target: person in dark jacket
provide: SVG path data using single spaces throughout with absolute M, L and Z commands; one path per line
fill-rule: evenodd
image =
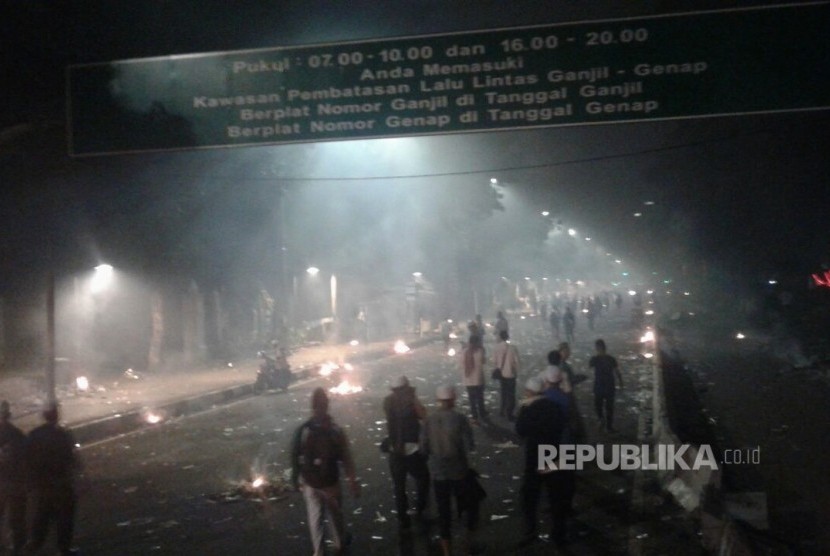
M 553 521 L 550 539 L 560 546 L 566 543 L 569 485 L 568 474 L 539 467 L 539 459 L 540 446 L 554 446 L 558 449 L 561 443 L 563 431 L 566 425 L 566 416 L 554 401 L 544 396 L 544 384 L 538 376 L 528 380 L 525 386 L 526 397 L 521 406 L 516 423 L 516 432 L 525 442 L 525 461 L 523 481 L 521 488 L 521 502 L 525 523 L 525 534 L 520 546 L 527 546 L 540 539 L 537 533 L 537 515 L 540 496 L 543 489 L 547 492 Z
M 26 498 L 24 456 L 25 434 L 11 422 L 11 414 L 9 402 L 4 399 L 0 404 L 0 527 L 4 523 L 4 519 L 7 514 L 11 533 L 12 546 L 8 552 L 17 555 L 26 542 Z
M 359 497 L 360 491 L 348 438 L 343 430 L 334 421 L 328 411 L 329 401 L 325 389 L 317 387 L 311 395 L 312 417 L 301 425 L 294 434 L 291 447 L 292 484 L 303 492 L 306 504 L 309 529 L 315 556 L 324 556 L 324 520 L 328 521 L 330 537 L 336 553 L 341 555 L 351 541 L 345 531 L 343 512 L 343 500 L 340 482 L 340 466 L 342 466 L 354 497 Z
M 599 424 L 609 433 L 616 432 L 613 426 L 615 388 L 618 383 L 620 389 L 623 388 L 622 376 L 616 359 L 608 354 L 604 340 L 598 339 L 595 343 L 596 354 L 589 359 L 589 366 L 594 372 L 594 390 L 595 408 Z
M 429 501 L 430 475 L 426 460 L 419 448 L 421 423 L 426 417 L 426 410 L 416 395 L 415 388 L 411 386 L 406 376 L 400 376 L 391 387 L 392 392 L 384 399 L 383 406 L 386 418 L 389 441 L 389 458 L 390 472 L 393 481 L 397 515 L 401 529 L 406 530 L 411 527 L 411 519 L 408 513 L 409 506 L 406 487 L 407 475 L 411 475 L 416 483 L 417 500 L 416 505 L 416 519 L 422 521 Z
M 76 479 L 81 467 L 72 433 L 67 429 L 59 425 L 59 410 L 56 402 L 49 402 L 43 412 L 45 423 L 31 431 L 25 441 L 24 454 L 28 475 L 29 499 L 33 504 L 33 510 L 29 540 L 24 548 L 24 554 L 36 554 L 45 542 L 51 520 L 56 522 L 58 549 L 63 556 L 75 553 L 71 548 L 74 531 L 76 500 Z

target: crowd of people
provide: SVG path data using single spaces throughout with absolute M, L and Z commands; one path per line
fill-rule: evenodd
M 468 323 L 469 335 L 459 358 L 460 381 L 467 393 L 470 417 L 458 410 L 458 393 L 453 385 L 440 385 L 435 392 L 437 408 L 429 413 L 404 375 L 396 378 L 383 402 L 388 434 L 381 448 L 388 456 L 399 529 L 407 533 L 415 523 L 425 527 L 431 520 L 426 516 L 432 494 L 435 502 L 440 545 L 444 555 L 451 554 L 453 503 L 464 524 L 464 554 L 476 552 L 473 537 L 479 521 L 479 506 L 483 494 L 468 454 L 475 450 L 474 427 L 490 419 L 483 394 L 488 374 L 500 383 L 499 416 L 512 424 L 525 449 L 521 499 L 524 533 L 521 547 L 545 540 L 562 546 L 568 543 L 568 523 L 575 491 L 575 471 L 539 469 L 539 447 L 584 442 L 587 430 L 572 387 L 586 377 L 575 374 L 568 361 L 572 352 L 566 340 L 547 354 L 547 368 L 523 381 L 523 398 L 517 401 L 517 385 L 522 367 L 518 349 L 510 341 L 509 323 L 501 311 L 492 327 L 497 341 L 489 359 L 484 346 L 484 326 L 479 318 Z M 360 492 L 346 434 L 330 418 L 325 390 L 317 388 L 312 395 L 312 417 L 298 429 L 291 448 L 294 485 L 304 493 L 314 554 L 323 555 L 324 517 L 328 518 L 331 541 L 337 554 L 348 546 L 349 539 L 343 530 L 342 502 L 337 467 L 340 463 L 356 497 Z M 604 340 L 595 341 L 596 354 L 588 362 L 594 374 L 594 397 L 598 426 L 613 433 L 614 390 L 622 385 L 622 377 L 615 358 L 608 354 Z M 539 535 L 538 507 L 543 491 L 548 497 L 551 520 L 550 535 Z M 407 485 L 408 476 L 414 480 L 416 495 L 414 513 L 410 513 Z
M 45 423 L 32 430 L 26 435 L 12 423 L 9 403 L 5 400 L 0 403 L 0 526 L 8 515 L 11 545 L 6 547 L 8 553 L 16 555 L 36 554 L 45 543 L 51 523 L 55 522 L 57 546 L 61 555 L 75 554 L 72 545 L 75 515 L 77 481 L 81 470 L 75 442 L 70 431 L 59 424 L 59 411 L 57 403 L 48 403 L 43 412 Z

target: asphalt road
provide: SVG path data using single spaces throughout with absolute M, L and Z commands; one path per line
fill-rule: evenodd
M 311 551 L 301 494 L 271 490 L 265 495 L 239 496 L 239 487 L 263 472 L 277 486 L 288 464 L 288 450 L 292 432 L 309 414 L 309 393 L 319 380 L 297 385 L 286 394 L 270 394 L 249 398 L 200 414 L 168 422 L 151 429 L 84 448 L 82 452 L 88 478 L 79 504 L 76 543 L 86 555 L 174 554 L 178 555 L 279 554 L 305 554 Z M 434 344 L 407 354 L 357 366 L 355 377 L 366 391 L 349 396 L 332 398 L 331 413 L 349 433 L 363 488 L 361 499 L 346 498 L 347 527 L 355 534 L 352 554 L 438 554 L 431 532 L 401 538 L 398 534 L 387 463 L 376 447 L 386 432 L 380 403 L 392 379 L 406 373 L 426 404 L 432 404 L 436 384 L 457 381 L 457 361 L 444 353 L 442 344 Z M 519 551 L 516 547 L 523 526 L 517 509 L 522 455 L 508 422 L 495 417 L 490 425 L 475 429 L 479 450 L 473 459 L 488 492 L 479 538 L 490 554 L 550 554 L 549 545 L 538 545 Z M 631 506 L 633 472 L 583 472 L 578 487 L 573 554 L 627 554 L 633 529 Z M 541 368 L 553 341 L 540 322 L 512 322 L 513 340 L 522 355 L 524 377 Z M 609 338 L 609 347 L 627 361 L 632 358 L 631 329 L 600 323 L 598 332 L 578 340 L 574 355 L 576 371 L 583 371 L 590 344 L 598 334 Z M 614 440 L 636 440 L 636 389 L 629 388 L 617 398 L 621 435 Z M 588 385 L 582 385 L 583 413 L 590 404 Z M 494 408 L 498 398 L 494 387 L 486 394 L 489 407 Z M 665 514 L 654 530 L 668 531 L 670 524 Z M 690 554 L 698 552 L 684 539 Z

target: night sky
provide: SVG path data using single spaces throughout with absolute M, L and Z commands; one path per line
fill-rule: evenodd
M 547 207 L 567 225 L 590 231 L 606 248 L 646 269 L 690 267 L 721 271 L 732 280 L 759 280 L 778 275 L 807 276 L 830 261 L 826 227 L 830 196 L 826 184 L 830 162 L 824 142 L 830 114 L 823 111 L 485 133 L 413 139 L 418 154 L 410 157 L 344 157 L 336 145 L 296 145 L 69 159 L 65 139 L 65 66 L 72 64 L 187 53 L 210 52 L 609 18 L 633 17 L 749 4 L 725 2 L 654 2 L 647 9 L 627 2 L 589 8 L 570 2 L 375 2 L 288 2 L 159 0 L 151 2 L 73 2 L 33 1 L 4 3 L 2 18 L 2 98 L 0 105 L 0 222 L 3 287 L 7 289 L 28 273 L 40 273 L 47 263 L 69 270 L 106 256 L 150 274 L 201 268 L 210 280 L 230 274 L 241 250 L 252 257 L 271 248 L 257 229 L 273 215 L 264 205 L 274 201 L 273 181 L 279 179 L 296 196 L 364 178 L 390 186 L 438 184 L 451 196 L 494 175 L 529 206 Z M 322 255 L 338 248 L 321 241 L 316 247 Z

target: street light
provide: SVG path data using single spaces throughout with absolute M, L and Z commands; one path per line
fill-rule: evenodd
M 55 297 L 56 281 L 54 272 L 49 272 L 47 299 L 47 326 L 46 349 L 47 353 L 46 370 L 46 394 L 48 404 L 57 402 L 56 393 L 56 370 L 55 366 L 56 350 L 55 309 Z M 89 288 L 94 295 L 107 289 L 113 281 L 114 275 L 114 268 L 108 264 L 99 264 L 94 269 L 94 273 Z M 80 306 L 79 299 L 79 292 L 76 281 L 75 295 L 76 306 Z M 79 342 L 76 338 L 76 350 L 79 350 Z
M 94 268 L 94 273 L 90 285 L 91 292 L 95 294 L 99 293 L 107 289 L 112 282 L 114 274 L 114 268 L 108 264 L 100 264 Z

